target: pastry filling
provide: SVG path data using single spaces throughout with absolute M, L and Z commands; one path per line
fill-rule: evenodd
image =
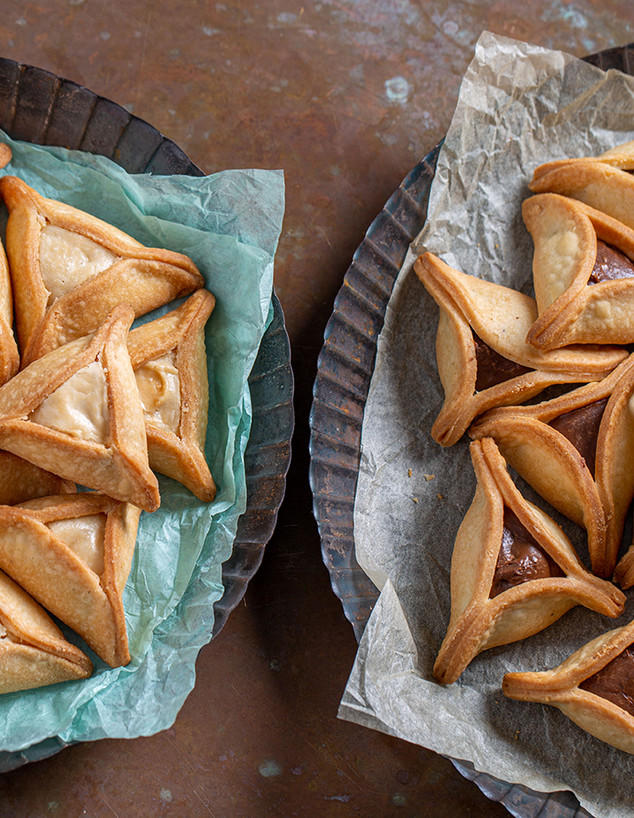
M 531 371 L 532 370 L 514 362 L 497 353 L 473 332 L 473 337 L 477 362 L 476 391 L 479 392 L 503 382 Z
M 172 351 L 138 368 L 135 372 L 138 387 L 146 419 L 175 433 L 178 429 L 180 418 L 180 387 L 179 374 L 175 364 L 175 355 Z
M 634 717 L 634 648 L 629 646 L 603 668 L 580 684 L 580 688 L 599 696 L 620 707 Z
M 30 416 L 30 420 L 58 431 L 64 432 L 72 437 L 101 443 L 105 442 L 108 431 L 108 414 L 107 391 L 104 371 L 99 362 L 94 361 L 77 372 L 48 396 Z
M 549 425 L 558 431 L 568 439 L 582 456 L 590 472 L 594 477 L 595 467 L 597 439 L 600 425 L 608 400 L 606 398 L 563 414 L 551 421 Z
M 47 223 L 41 231 L 39 248 L 40 270 L 44 285 L 54 299 L 59 298 L 79 284 L 110 267 L 116 259 L 115 255 L 94 241 L 80 234 Z
M 49 527 L 53 534 L 61 540 L 93 571 L 99 575 L 104 571 L 104 543 L 106 515 L 102 513 L 82 517 L 49 522 Z
M 519 520 L 513 511 L 505 506 L 502 536 L 502 540 L 489 597 L 492 598 L 505 591 L 524 582 L 537 579 L 560 576 L 565 576 L 557 564 L 541 547 Z
M 622 252 L 615 247 L 597 239 L 597 255 L 594 267 L 588 281 L 590 285 L 606 281 L 615 280 L 625 278 L 634 277 L 634 262 Z

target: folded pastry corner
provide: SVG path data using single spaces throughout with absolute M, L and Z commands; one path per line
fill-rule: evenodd
M 576 199 L 610 216 L 631 228 L 634 228 L 634 177 L 630 172 L 634 167 L 634 143 L 630 142 L 615 147 L 596 157 L 573 158 L 548 162 L 536 168 L 529 186 L 534 193 L 555 193 Z
M 611 583 L 595 577 L 584 569 L 567 537 L 550 517 L 523 497 L 509 476 L 506 465 L 493 440 L 484 438 L 471 443 L 470 451 L 477 480 L 476 493 L 457 533 L 451 564 L 451 612 L 449 625 L 434 666 L 434 676 L 445 685 L 454 682 L 476 655 L 490 648 L 525 639 L 549 626 L 575 605 L 580 604 L 608 616 L 615 617 L 622 613 L 625 601 L 623 593 Z
M 88 657 L 78 648 L 67 641 L 48 615 L 35 600 L 9 577 L 0 570 L 0 693 L 16 692 L 62 682 L 87 678 L 92 673 L 92 665 Z
M 5 143 L 0 143 L 0 169 L 4 168 L 12 159 L 12 153 L 11 149 L 9 145 Z
M 74 483 L 42 469 L 10 452 L 0 450 L 0 505 L 12 505 L 32 499 L 51 495 L 75 493 L 77 489 Z
M 95 492 L 81 492 L 74 495 L 62 495 L 36 499 L 14 506 L 0 506 L 0 567 L 42 605 L 80 635 L 102 660 L 114 667 L 127 664 L 130 658 L 122 595 L 129 573 L 135 545 L 140 512 L 139 508 Z
M 202 501 L 209 502 L 215 498 L 216 487 L 205 458 L 204 450 L 207 425 L 209 388 L 205 347 L 204 327 L 215 305 L 214 295 L 201 288 L 178 308 L 157 319 L 131 330 L 127 343 L 144 411 L 147 436 L 149 461 L 151 468 L 180 482 Z
M 82 211 L 60 202 L 45 198 L 17 177 L 5 176 L 0 179 L 0 191 L 9 211 L 6 236 L 7 251 L 14 295 L 18 339 L 23 366 L 60 345 L 94 331 L 118 303 L 129 303 L 137 317 L 203 286 L 205 281 L 194 263 L 187 256 L 167 250 L 146 247 L 122 231 Z
M 444 403 L 432 427 L 432 438 L 446 447 L 452 445 L 460 439 L 474 418 L 494 407 L 525 402 L 553 384 L 585 383 L 603 378 L 628 356 L 621 347 L 585 345 L 550 351 L 540 351 L 526 342 L 526 335 L 537 318 L 537 308 L 533 299 L 512 289 L 459 272 L 431 253 L 424 253 L 414 264 L 415 273 L 440 307 L 436 342 L 436 356 L 439 375 L 444 391 Z
M 601 381 L 582 386 L 551 400 L 529 406 L 495 408 L 477 419 L 469 431 L 474 439 L 493 437 L 506 461 L 552 506 L 587 530 L 589 553 L 594 573 L 607 578 L 614 571 L 628 507 L 634 496 L 634 414 L 631 409 L 634 392 L 634 353 Z
M 13 331 L 13 300 L 9 267 L 4 247 L 0 241 L 0 385 L 9 380 L 18 370 L 20 362 L 18 349 Z
M 533 278 L 539 316 L 528 332 L 527 342 L 541 349 L 551 349 L 575 343 L 609 343 L 624 344 L 634 342 L 634 230 L 582 202 L 551 193 L 535 195 L 524 201 L 522 209 L 524 221 L 534 243 Z
M 587 643 L 554 669 L 545 671 L 506 673 L 503 679 L 502 690 L 509 698 L 553 705 L 584 730 L 595 737 L 628 753 L 634 753 L 634 621 L 627 625 L 607 632 Z
M 615 569 L 613 579 L 620 587 L 626 590 L 634 585 L 634 540 L 623 556 L 619 560 Z
M 105 493 L 119 500 L 132 503 L 148 511 L 154 511 L 160 503 L 158 482 L 148 463 L 146 434 L 142 407 L 126 344 L 128 330 L 133 318 L 132 308 L 119 304 L 96 332 L 54 349 L 22 370 L 0 389 L 0 447 L 61 478 Z

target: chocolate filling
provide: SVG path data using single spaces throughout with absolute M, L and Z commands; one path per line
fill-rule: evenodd
M 476 391 L 479 392 L 523 374 L 532 370 L 506 358 L 498 353 L 489 346 L 472 331 L 477 362 Z
M 597 239 L 597 254 L 595 264 L 592 272 L 588 281 L 590 285 L 606 281 L 615 280 L 625 278 L 634 277 L 634 263 L 621 251 L 615 247 Z
M 587 467 L 594 477 L 597 439 L 600 424 L 608 399 L 606 398 L 563 414 L 551 421 L 549 425 L 565 436 L 575 447 L 584 459 Z
M 501 547 L 498 556 L 490 594 L 490 598 L 526 581 L 557 576 L 564 576 L 564 574 L 555 562 L 542 548 L 522 524 L 510 508 L 505 507 Z
M 629 646 L 603 668 L 580 684 L 580 688 L 595 694 L 615 704 L 634 717 L 634 648 Z

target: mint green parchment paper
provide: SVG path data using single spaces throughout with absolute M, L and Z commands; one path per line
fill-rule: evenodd
M 246 506 L 245 452 L 251 425 L 251 405 L 247 380 L 265 330 L 272 317 L 273 264 L 284 213 L 284 184 L 282 171 L 228 170 L 205 177 L 130 175 L 108 159 L 89 154 L 13 141 L 0 132 L 0 139 L 12 147 L 13 161 L 0 173 L 18 176 L 46 197 L 57 199 L 90 213 L 123 230 L 147 246 L 162 247 L 188 255 L 197 264 L 217 302 L 206 329 L 210 398 L 206 456 L 218 488 L 216 501 L 205 505 L 178 483 L 160 475 L 161 508 L 152 514 L 142 512 L 134 558 L 123 598 L 132 660 L 125 668 L 111 669 L 66 628 L 65 635 L 89 655 L 95 668 L 90 679 L 0 696 L 0 750 L 16 752 L 54 736 L 63 742 L 149 735 L 170 726 L 195 682 L 195 657 L 212 636 L 213 604 L 223 595 L 221 564 L 230 556 L 239 518 Z M 175 307 L 173 303 L 138 320 L 139 324 Z

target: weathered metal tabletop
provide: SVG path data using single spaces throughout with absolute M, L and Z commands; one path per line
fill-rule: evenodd
M 48 69 L 118 103 L 174 141 L 206 173 L 234 167 L 284 168 L 286 179 L 286 215 L 276 263 L 275 285 L 289 332 L 295 383 L 296 427 L 286 497 L 260 569 L 217 638 L 200 652 L 196 684 L 172 728 L 152 737 L 81 744 L 0 777 L 0 813 L 4 816 L 168 816 L 361 815 L 504 816 L 507 809 L 489 800 L 445 759 L 399 740 L 337 720 L 335 713 L 357 650 L 354 634 L 331 587 L 321 554 L 308 480 L 308 420 L 318 355 L 334 299 L 354 251 L 374 217 L 411 168 L 442 138 L 451 119 L 461 79 L 479 35 L 485 29 L 581 56 L 634 41 L 634 8 L 630 0 L 559 2 L 507 0 L 494 1 L 327 0 L 303 6 L 278 0 L 210 3 L 206 0 L 3 0 L 0 24 L 0 56 Z

